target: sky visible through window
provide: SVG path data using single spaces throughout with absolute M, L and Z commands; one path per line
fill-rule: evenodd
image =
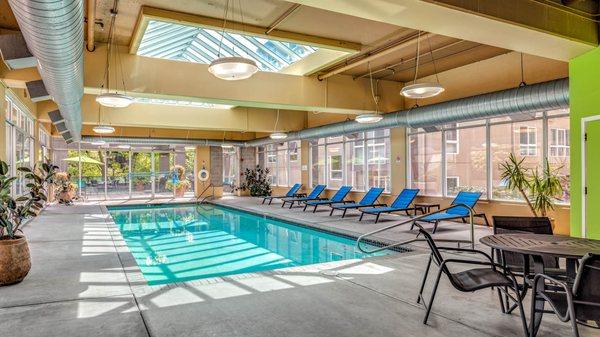
M 183 25 L 151 20 L 148 24 L 138 50 L 137 55 L 166 59 L 208 64 L 219 57 L 240 56 L 254 60 L 261 71 L 278 72 L 316 51 L 316 47 L 246 35 Z

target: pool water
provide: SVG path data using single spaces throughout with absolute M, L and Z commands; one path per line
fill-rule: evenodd
M 363 258 L 367 256 L 356 248 L 354 240 L 259 216 L 249 213 L 211 205 L 189 204 L 187 205 L 109 207 L 109 211 L 149 285 L 188 281 L 204 278 L 268 270 L 333 261 Z M 385 255 L 392 252 L 384 251 L 375 255 Z

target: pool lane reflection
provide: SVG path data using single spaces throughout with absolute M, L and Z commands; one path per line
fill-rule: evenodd
M 210 205 L 173 205 L 156 207 L 114 207 L 108 209 L 148 283 L 152 285 L 186 281 L 204 278 L 276 269 L 287 267 L 351 259 L 362 258 L 366 256 L 355 248 L 354 241 L 346 238 L 293 225 L 283 222 L 264 218 L 248 213 Z M 385 255 L 391 252 L 383 252 L 376 255 Z

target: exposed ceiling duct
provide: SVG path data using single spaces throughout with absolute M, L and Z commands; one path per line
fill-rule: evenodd
M 81 100 L 83 96 L 83 21 L 83 0 L 64 0 L 60 1 L 52 0 L 8 0 L 18 23 L 29 50 L 38 61 L 37 67 L 48 92 L 57 105 L 74 142 L 79 140 L 81 132 Z
M 401 127 L 423 128 L 476 119 L 490 118 L 515 114 L 523 114 L 549 110 L 569 108 L 569 89 L 568 78 L 535 84 L 479 95 L 444 102 L 385 114 L 380 122 L 372 124 L 361 124 L 351 121 L 335 123 L 288 133 L 287 141 L 291 140 L 312 139 L 382 129 Z M 260 146 L 277 142 L 267 137 L 246 142 L 245 146 Z
M 479 95 L 459 99 L 406 110 L 402 110 L 385 114 L 383 119 L 379 122 L 374 124 L 360 124 L 353 121 L 348 121 L 320 126 L 287 133 L 288 137 L 285 141 L 319 138 L 382 129 L 401 127 L 423 128 L 432 131 L 437 131 L 441 125 L 477 119 L 489 118 L 503 116 L 530 114 L 535 112 L 569 108 L 568 78 L 530 85 Z M 273 143 L 282 142 L 267 137 L 246 142 L 199 139 L 172 139 L 121 137 L 103 137 L 102 139 L 110 143 L 136 145 L 192 145 L 219 146 L 224 144 L 236 146 L 261 146 Z M 101 137 L 83 137 L 83 141 L 91 142 Z

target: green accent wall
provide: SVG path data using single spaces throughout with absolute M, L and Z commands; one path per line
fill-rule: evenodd
M 581 195 L 582 191 L 581 180 L 581 119 L 589 116 L 600 115 L 600 47 L 569 61 L 570 121 L 570 166 L 571 174 L 570 178 L 571 210 L 570 219 L 572 236 L 581 236 L 581 210 L 582 204 Z M 587 221 L 587 238 L 600 239 L 600 211 L 588 213 Z M 600 156 L 589 156 L 587 166 L 596 168 L 600 171 Z M 600 204 L 592 206 L 598 208 Z

